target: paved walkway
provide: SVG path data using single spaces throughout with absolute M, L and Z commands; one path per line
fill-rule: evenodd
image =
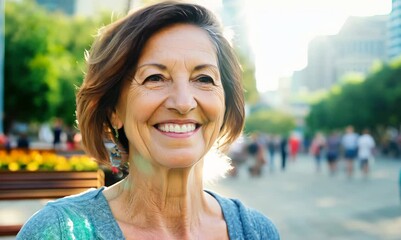
M 226 196 L 240 199 L 249 206 L 259 210 L 271 218 L 278 228 L 283 240 L 297 240 L 301 239 L 314 240 L 377 240 L 390 240 L 401 239 L 401 206 L 399 188 L 399 173 L 401 169 L 401 160 L 377 159 L 374 165 L 372 173 L 368 179 L 362 177 L 358 170 L 352 179 L 347 178 L 344 173 L 340 172 L 335 176 L 330 176 L 325 169 L 320 174 L 315 171 L 314 162 L 307 156 L 302 156 L 295 162 L 290 162 L 285 172 L 278 171 L 271 173 L 266 169 L 262 178 L 250 178 L 244 166 L 240 170 L 240 175 L 235 178 L 227 178 L 219 181 L 213 185 L 208 185 L 208 188 Z M 341 169 L 345 166 L 340 165 Z

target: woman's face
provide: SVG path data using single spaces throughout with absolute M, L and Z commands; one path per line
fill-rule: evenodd
M 201 28 L 187 24 L 178 24 L 166 28 L 155 34 L 147 41 L 139 60 L 134 79 L 124 85 L 117 107 L 117 114 L 118 118 L 124 126 L 127 137 L 130 143 L 130 157 L 135 157 L 139 155 L 152 162 L 170 168 L 178 168 L 191 166 L 203 157 L 217 139 L 223 120 L 225 109 L 224 92 L 218 66 L 216 51 L 207 33 Z

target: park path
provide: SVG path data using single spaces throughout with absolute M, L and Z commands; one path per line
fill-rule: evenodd
M 259 210 L 271 218 L 278 228 L 283 240 L 341 240 L 401 240 L 401 208 L 399 184 L 399 176 L 401 168 L 401 160 L 395 160 L 379 158 L 375 161 L 371 175 L 367 179 L 362 177 L 358 170 L 351 180 L 341 172 L 334 176 L 330 176 L 325 169 L 321 173 L 316 172 L 313 160 L 307 154 L 298 158 L 296 162 L 290 162 L 285 172 L 277 171 L 271 173 L 266 168 L 261 178 L 252 178 L 247 174 L 245 165 L 240 168 L 239 176 L 235 178 L 228 177 L 207 185 L 207 188 L 227 197 L 240 198 L 246 205 Z M 339 168 L 343 169 L 342 163 Z

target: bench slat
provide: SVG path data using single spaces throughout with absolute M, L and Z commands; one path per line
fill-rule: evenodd
M 45 182 L 36 180 L 30 181 L 21 181 L 9 182 L 6 184 L 0 184 L 0 190 L 17 190 L 40 189 L 46 189 L 69 188 L 85 188 L 97 187 L 99 181 L 96 179 L 89 179 L 81 180 L 83 179 L 80 179 L 76 180 L 65 180 L 51 181 Z

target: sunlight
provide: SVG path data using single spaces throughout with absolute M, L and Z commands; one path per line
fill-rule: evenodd
M 337 0 L 320 1 L 314 0 L 299 1 L 293 0 L 260 1 L 252 0 L 244 3 L 245 10 L 247 13 L 249 28 L 249 34 L 248 38 L 252 49 L 255 55 L 257 87 L 260 92 L 275 90 L 278 88 L 278 79 L 283 76 L 290 76 L 293 71 L 303 69 L 307 63 L 307 47 L 310 40 L 319 35 L 332 35 L 338 32 L 348 16 L 363 16 L 387 14 L 391 11 L 391 0 L 357 0 L 353 1 Z

